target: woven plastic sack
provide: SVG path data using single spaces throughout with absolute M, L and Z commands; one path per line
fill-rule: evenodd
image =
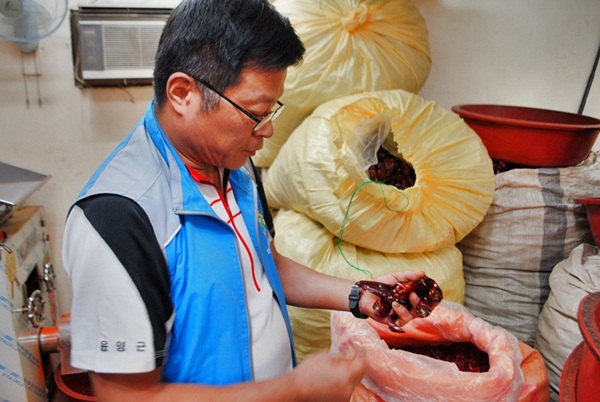
M 525 382 L 521 364 L 523 359 L 518 339 L 502 328 L 493 326 L 481 319 L 474 317 L 462 305 L 444 300 L 426 319 L 413 319 L 405 328 L 406 346 L 443 344 L 449 342 L 470 342 L 488 354 L 490 367 L 486 373 L 461 372 L 455 364 L 398 349 L 391 349 L 367 320 L 356 319 L 348 312 L 333 312 L 331 321 L 332 353 L 347 354 L 360 353 L 365 356 L 367 370 L 361 384 L 385 401 L 394 402 L 404 401 L 419 402 L 446 401 L 450 402 L 485 401 L 517 401 L 523 390 Z
M 418 254 L 386 254 L 357 247 L 348 243 L 338 244 L 337 239 L 318 223 L 297 212 L 280 210 L 276 215 L 274 221 L 276 233 L 274 240 L 278 253 L 322 273 L 353 280 L 371 279 L 392 272 L 411 270 L 422 271 L 436 280 L 443 290 L 445 299 L 462 303 L 464 296 L 464 283 L 461 254 L 455 246 L 449 246 L 434 252 Z M 330 349 L 330 310 L 308 309 L 288 306 L 298 359 L 302 360 L 307 354 L 322 349 Z
M 567 258 L 573 249 L 583 243 L 593 243 L 584 205 L 574 203 L 573 198 L 594 196 L 600 185 L 600 161 L 597 154 L 591 154 L 589 158 L 578 166 L 563 168 L 516 169 L 497 174 L 494 200 L 482 222 L 470 234 L 457 244 L 463 254 L 466 286 L 465 305 L 474 314 L 485 319 L 494 325 L 502 326 L 532 347 L 535 342 L 539 316 L 550 291 L 549 276 L 556 265 Z
M 414 94 L 399 89 L 354 95 L 329 102 L 319 107 L 293 133 L 268 171 L 265 186 L 269 204 L 272 208 L 295 210 L 322 224 L 332 233 L 357 246 L 386 253 L 418 253 L 437 250 L 454 244 L 468 234 L 483 218 L 492 200 L 494 192 L 494 178 L 491 160 L 479 137 L 456 115 Z M 385 145 L 411 165 L 416 175 L 415 185 L 404 190 L 370 181 L 366 172 L 380 143 Z
M 257 154 L 253 159 L 256 165 L 262 167 L 270 166 L 281 147 L 296 127 L 319 105 L 333 99 L 366 91 L 401 89 L 417 93 L 425 83 L 431 68 L 431 61 L 427 25 L 411 0 L 278 0 L 273 3 L 278 10 L 289 18 L 306 48 L 305 60 L 300 66 L 289 68 L 282 100 L 286 105 L 286 110 L 274 123 L 274 135 Z
M 567 358 L 576 346 L 583 341 L 578 322 L 578 310 L 581 300 L 590 293 L 600 291 L 600 257 L 598 248 L 589 244 L 581 244 L 572 250 L 568 258 L 555 266 L 549 278 L 550 292 L 547 300 L 539 317 L 535 346 L 544 357 L 549 376 L 551 393 L 551 400 L 558 402 L 558 394 L 561 374 Z

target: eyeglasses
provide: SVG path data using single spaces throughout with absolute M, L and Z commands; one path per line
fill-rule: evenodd
M 258 131 L 268 123 L 274 120 L 279 116 L 283 109 L 285 105 L 278 100 L 276 104 L 273 109 L 269 112 L 262 116 L 258 116 L 250 112 L 227 97 L 223 94 L 217 90 L 209 83 L 203 79 L 195 77 L 188 73 L 188 75 L 203 85 L 207 88 L 214 92 L 227 101 L 232 105 L 251 119 L 256 122 L 256 124 L 253 129 L 253 131 Z

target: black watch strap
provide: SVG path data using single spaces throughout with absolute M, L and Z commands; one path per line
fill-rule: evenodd
M 350 310 L 355 317 L 359 318 L 364 319 L 368 318 L 368 315 L 362 314 L 359 307 L 359 303 L 361 295 L 361 288 L 358 284 L 354 284 L 351 289 L 349 296 L 349 306 Z

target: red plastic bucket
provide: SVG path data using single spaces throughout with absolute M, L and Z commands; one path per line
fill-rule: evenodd
M 567 359 L 563 368 L 561 375 L 559 387 L 559 394 L 560 402 L 577 402 L 577 376 L 578 372 L 584 345 L 584 342 L 580 342 L 570 354 Z
M 577 203 L 585 205 L 586 211 L 587 216 L 592 235 L 597 246 L 600 247 L 600 197 L 587 197 L 585 198 L 576 198 L 573 200 Z
M 583 340 L 573 351 L 568 358 L 562 372 L 560 382 L 560 402 L 600 402 L 600 395 L 598 388 L 598 382 L 600 378 L 600 291 L 585 296 L 580 303 L 578 313 L 578 321 Z
M 96 400 L 93 394 L 92 388 L 89 376 L 87 372 L 84 372 L 72 374 L 62 374 L 60 367 L 58 367 L 54 374 L 55 381 L 59 390 L 65 395 L 70 398 L 71 401 L 76 402 L 95 402 Z

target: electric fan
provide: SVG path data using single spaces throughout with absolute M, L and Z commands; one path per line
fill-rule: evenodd
M 48 36 L 58 29 L 65 18 L 67 13 L 67 0 L 0 0 L 0 38 L 14 42 L 22 52 L 27 53 L 34 52 L 37 48 L 39 40 Z

